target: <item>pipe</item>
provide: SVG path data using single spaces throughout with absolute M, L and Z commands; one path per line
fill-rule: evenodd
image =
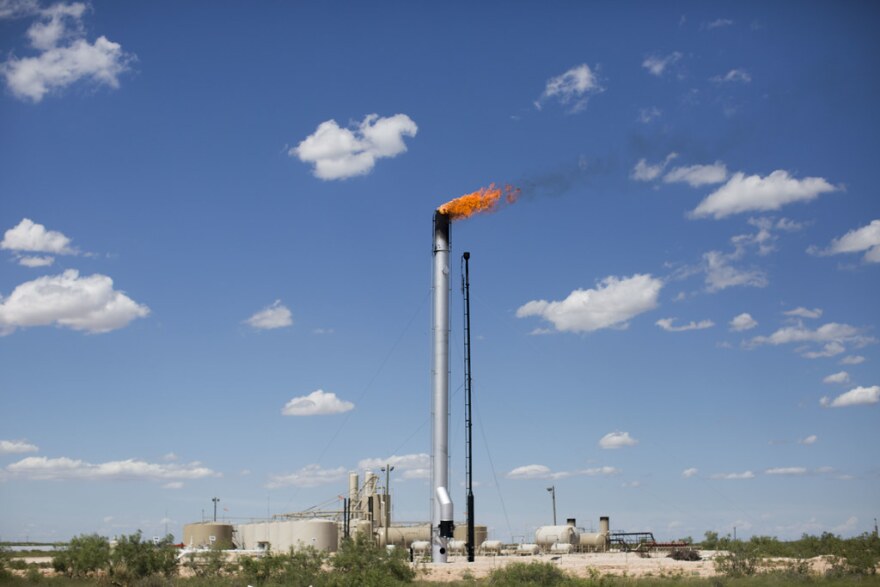
M 435 210 L 433 221 L 433 349 L 432 372 L 432 509 L 432 559 L 434 563 L 447 563 L 447 537 L 442 536 L 440 529 L 442 518 L 439 497 L 441 488 L 445 493 L 448 483 L 448 425 L 449 391 L 449 290 L 450 216 Z

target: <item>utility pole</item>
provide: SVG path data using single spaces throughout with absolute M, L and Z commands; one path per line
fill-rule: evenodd
M 212 498 L 213 506 L 213 521 L 216 522 L 217 520 L 217 504 L 220 500 L 219 498 L 215 497 Z
M 470 253 L 465 251 L 463 255 L 464 269 L 463 291 L 464 301 L 464 332 L 465 362 L 464 366 L 465 380 L 465 410 L 466 446 L 466 482 L 467 526 L 466 549 L 468 562 L 475 562 L 475 521 L 473 483 L 472 432 L 472 386 L 471 363 L 471 338 L 469 280 L 469 263 Z
M 555 526 L 557 525 L 556 504 L 555 485 L 547 488 L 547 491 L 551 493 L 552 498 L 553 512 L 553 525 Z
M 384 514 L 384 536 L 386 549 L 388 545 L 389 526 L 391 521 L 390 507 L 390 474 L 394 469 L 394 467 L 388 464 L 380 469 L 386 474 L 386 477 L 384 507 L 385 511 Z

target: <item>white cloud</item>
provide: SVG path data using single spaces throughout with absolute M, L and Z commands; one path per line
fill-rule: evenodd
M 800 180 L 790 177 L 787 171 L 777 170 L 763 178 L 757 175 L 747 176 L 741 172 L 734 174 L 726 183 L 704 199 L 690 214 L 690 218 L 702 218 L 710 216 L 719 219 L 734 214 L 750 211 L 762 211 L 777 210 L 788 203 L 811 201 L 823 193 L 837 191 L 841 188 L 832 185 L 822 178 L 810 177 Z
M 621 326 L 637 315 L 657 307 L 658 295 L 663 285 L 662 281 L 647 274 L 637 274 L 630 277 L 622 278 L 611 276 L 604 278 L 595 289 L 573 291 L 565 300 L 549 302 L 545 300 L 531 301 L 518 308 L 516 317 L 538 316 L 552 323 L 557 331 L 580 332 L 589 332 L 605 328 Z
M 339 399 L 335 393 L 327 392 L 319 389 L 305 396 L 296 397 L 287 402 L 282 410 L 282 414 L 288 416 L 300 416 L 329 415 L 343 413 L 351 410 L 355 407 L 353 403 Z
M 256 313 L 246 320 L 244 322 L 256 329 L 274 329 L 291 326 L 293 324 L 291 312 L 288 308 L 281 303 L 281 300 L 276 300 L 273 304 Z
M 408 151 L 403 137 L 415 137 L 418 130 L 416 123 L 404 114 L 398 114 L 385 118 L 370 113 L 353 129 L 340 127 L 333 119 L 321 123 L 315 132 L 302 141 L 298 146 L 289 150 L 288 155 L 298 157 L 302 162 L 314 164 L 313 175 L 324 180 L 346 179 L 355 176 L 367 174 L 373 169 L 378 159 L 394 157 Z
M 39 20 L 28 29 L 27 34 L 33 48 L 39 52 L 37 56 L 18 58 L 13 57 L 0 65 L 0 70 L 13 94 L 20 99 L 40 102 L 46 94 L 54 90 L 61 90 L 81 80 L 89 80 L 96 84 L 118 88 L 120 75 L 129 69 L 129 64 L 135 57 L 122 51 L 121 45 L 101 36 L 91 43 L 84 38 L 84 29 L 81 20 L 86 7 L 83 3 L 64 4 L 60 3 L 39 12 Z
M 359 461 L 358 468 L 362 470 L 379 470 L 389 464 L 395 469 L 396 474 L 400 475 L 405 479 L 417 479 L 430 478 L 430 455 L 423 453 L 415 453 L 417 454 L 395 455 L 385 458 L 370 458 Z
M 770 475 L 795 476 L 801 476 L 807 474 L 807 469 L 803 467 L 779 467 L 775 468 L 770 468 L 765 470 L 765 474 Z
M 665 56 L 659 56 L 653 55 L 645 58 L 641 66 L 646 69 L 653 75 L 661 77 L 667 68 L 678 61 L 683 57 L 683 53 L 677 52 L 677 51 Z
M 23 256 L 19 258 L 19 265 L 33 268 L 38 267 L 44 267 L 53 265 L 55 260 L 53 256 Z
M 823 379 L 823 383 L 830 384 L 838 384 L 849 383 L 850 379 L 849 373 L 845 371 L 841 371 L 836 373 L 835 373 L 828 376 Z
M 798 440 L 799 445 L 800 444 L 807 445 L 811 445 L 816 443 L 818 439 L 817 435 L 808 435 L 808 436 L 802 439 Z
M 346 478 L 347 472 L 344 467 L 340 467 L 332 469 L 325 469 L 316 464 L 311 464 L 304 467 L 297 472 L 285 475 L 272 475 L 266 487 L 272 489 L 290 486 L 299 487 L 314 487 L 331 484 L 338 484 Z
M 218 477 L 217 473 L 197 462 L 182 465 L 151 463 L 136 459 L 132 459 L 95 464 L 65 457 L 56 458 L 36 457 L 28 457 L 6 467 L 6 471 L 11 475 L 31 480 L 69 480 L 76 479 L 99 480 L 122 480 L 126 479 L 161 480 L 199 479 L 209 477 Z
M 846 351 L 845 344 L 854 344 L 858 346 L 876 342 L 874 338 L 864 335 L 862 330 L 847 324 L 827 323 L 814 330 L 805 327 L 801 324 L 781 328 L 769 336 L 758 336 L 749 341 L 749 346 L 770 345 L 780 345 L 793 343 L 814 344 L 823 345 L 820 350 L 808 351 L 804 348 L 797 350 L 806 358 L 810 359 L 835 356 Z
M 535 103 L 536 108 L 540 110 L 543 104 L 553 98 L 564 105 L 572 104 L 569 113 L 578 112 L 585 107 L 590 94 L 598 93 L 604 90 L 600 84 L 594 71 L 586 63 L 572 68 L 564 73 L 547 81 L 544 92 Z
M 822 309 L 818 308 L 810 309 L 803 307 L 799 307 L 782 313 L 787 316 L 792 316 L 811 319 L 819 318 L 823 313 Z
M 30 452 L 36 452 L 39 450 L 37 446 L 24 440 L 0 440 L 0 454 L 16 454 Z
M 124 327 L 134 319 L 147 316 L 150 310 L 147 306 L 138 304 L 121 292 L 113 289 L 113 280 L 109 277 L 97 274 L 81 278 L 76 270 L 68 270 L 60 275 L 44 276 L 17 286 L 11 294 L 0 302 L 0 335 L 6 335 L 19 328 L 54 324 L 91 333 L 103 333 Z
M 714 326 L 714 322 L 710 320 L 702 320 L 699 322 L 692 321 L 687 324 L 679 326 L 674 326 L 673 323 L 677 318 L 664 318 L 656 321 L 656 325 L 666 331 L 671 332 L 680 332 L 684 331 L 708 329 Z
M 11 19 L 20 18 L 26 16 L 31 16 L 39 11 L 39 5 L 37 0 L 0 0 L 0 20 L 5 19 Z
M 712 475 L 711 479 L 737 480 L 744 479 L 753 479 L 755 476 L 752 471 L 746 471 L 741 473 L 721 473 Z
M 751 329 L 757 326 L 758 322 L 748 313 L 742 313 L 732 319 L 729 324 L 732 331 L 743 331 Z
M 723 18 L 719 18 L 706 24 L 705 27 L 710 30 L 712 29 L 724 27 L 733 25 L 734 21 L 730 19 Z
M 648 164 L 645 159 L 640 159 L 634 167 L 630 175 L 631 179 L 638 181 L 652 181 L 662 174 L 668 164 L 673 160 L 678 157 L 678 153 L 672 152 L 665 158 L 663 162 L 655 164 Z
M 808 250 L 811 254 L 826 255 L 866 252 L 863 258 L 868 263 L 880 263 L 880 218 L 865 226 L 850 231 L 841 237 L 833 240 L 827 249 L 821 250 L 811 246 Z
M 712 77 L 711 80 L 716 83 L 750 83 L 752 78 L 750 74 L 745 70 L 740 68 L 730 70 L 727 74 L 722 76 L 720 75 Z
M 647 124 L 658 118 L 662 115 L 662 111 L 655 106 L 647 108 L 640 108 L 638 120 L 643 123 Z
M 3 240 L 0 244 L 0 248 L 7 250 L 30 252 L 34 253 L 77 254 L 76 250 L 70 246 L 71 240 L 61 232 L 49 230 L 43 225 L 34 222 L 30 219 L 24 217 L 18 225 L 5 231 Z
M 768 283 L 765 273 L 756 269 L 749 270 L 736 268 L 730 262 L 741 258 L 741 252 L 736 252 L 728 255 L 718 251 L 709 251 L 703 255 L 704 269 L 706 273 L 705 282 L 709 292 L 716 292 L 733 286 L 766 287 Z
M 727 179 L 728 172 L 725 164 L 717 160 L 714 164 L 683 166 L 674 168 L 667 173 L 662 180 L 666 183 L 687 183 L 692 187 L 721 183 Z
M 863 363 L 866 360 L 864 356 L 858 355 L 852 355 L 842 358 L 839 364 L 848 365 L 855 365 Z
M 820 404 L 825 407 L 844 407 L 875 404 L 880 402 L 880 386 L 875 385 L 870 387 L 857 387 L 831 400 L 827 397 L 823 397 L 820 401 Z
M 639 441 L 636 439 L 631 437 L 628 432 L 615 431 L 604 435 L 599 441 L 599 446 L 604 449 L 617 449 L 625 447 L 637 445 Z
M 174 482 L 170 482 L 163 485 L 162 486 L 163 489 L 175 490 L 182 489 L 184 486 L 184 482 L 175 481 Z
M 697 468 L 689 468 L 682 471 L 682 477 L 686 478 L 690 478 L 695 476 L 699 473 Z
M 506 477 L 512 479 L 539 479 L 556 480 L 580 475 L 591 476 L 613 476 L 620 473 L 620 469 L 609 466 L 605 466 L 573 471 L 567 471 L 553 472 L 548 466 L 537 464 L 533 464 L 515 468 L 507 473 Z

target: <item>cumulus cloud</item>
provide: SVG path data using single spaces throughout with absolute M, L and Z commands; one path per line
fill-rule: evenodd
M 834 356 L 845 352 L 847 343 L 859 346 L 875 342 L 874 338 L 865 335 L 862 330 L 848 324 L 832 323 L 827 323 L 814 330 L 807 328 L 802 324 L 784 327 L 768 336 L 758 336 L 749 341 L 749 346 L 770 345 L 774 346 L 794 343 L 799 344 L 815 344 L 822 345 L 820 350 L 808 351 L 806 346 L 799 349 L 803 357 L 812 359 L 817 358 Z
M 317 464 L 310 464 L 296 472 L 284 475 L 272 475 L 266 487 L 272 489 L 291 486 L 296 487 L 314 487 L 331 484 L 337 484 L 343 481 L 347 477 L 347 472 L 345 468 L 341 467 L 330 469 L 326 469 Z
M 848 365 L 855 365 L 863 363 L 866 360 L 864 356 L 858 355 L 852 355 L 842 358 L 839 364 Z
M 678 153 L 672 152 L 662 162 L 654 164 L 648 164 L 646 159 L 640 159 L 636 164 L 630 174 L 631 179 L 638 181 L 651 181 L 660 176 L 671 161 L 678 157 Z
M 532 316 L 538 316 L 552 323 L 557 331 L 580 332 L 589 332 L 605 328 L 623 326 L 631 319 L 640 314 L 656 307 L 659 293 L 663 285 L 662 281 L 647 274 L 637 274 L 626 278 L 610 276 L 602 280 L 595 289 L 575 290 L 564 300 L 551 302 L 544 300 L 531 301 L 518 308 L 516 316 L 520 318 Z
M 93 333 L 104 333 L 124 327 L 136 318 L 141 318 L 150 314 L 147 306 L 138 304 L 123 293 L 113 289 L 113 280 L 109 277 L 97 274 L 81 278 L 76 270 L 68 270 L 60 275 L 44 276 L 17 286 L 10 295 L 0 302 L 0 335 L 8 335 L 18 328 L 55 325 Z
M 625 447 L 637 445 L 639 441 L 633 437 L 627 432 L 614 431 L 603 436 L 599 441 L 599 446 L 604 449 L 617 449 Z
M 752 78 L 746 70 L 739 68 L 731 70 L 724 75 L 718 75 L 711 78 L 711 81 L 719 84 L 724 83 L 750 83 Z
M 662 115 L 662 111 L 655 106 L 647 108 L 640 108 L 639 114 L 638 121 L 642 123 L 647 124 L 658 118 Z
M 7 250 L 34 253 L 48 253 L 66 255 L 78 253 L 75 248 L 71 247 L 71 239 L 60 232 L 46 229 L 44 225 L 36 223 L 28 218 L 24 218 L 14 227 L 5 231 L 3 240 L 0 244 L 0 248 Z
M 37 0 L 0 0 L 0 19 L 11 19 L 20 18 L 26 16 L 31 16 L 39 11 L 39 5 Z
M 811 445 L 816 443 L 818 439 L 817 435 L 808 435 L 808 436 L 802 439 L 798 440 L 799 445 L 800 444 L 807 445 Z
M 663 178 L 664 183 L 686 183 L 693 187 L 722 183 L 727 179 L 728 172 L 725 164 L 717 160 L 715 163 L 706 165 L 697 165 L 674 167 Z
M 849 383 L 850 379 L 849 373 L 845 371 L 841 371 L 827 376 L 823 379 L 823 383 L 830 384 L 838 384 Z
M 699 322 L 692 321 L 686 325 L 674 326 L 673 323 L 677 318 L 664 318 L 656 321 L 656 325 L 666 331 L 671 332 L 680 332 L 684 331 L 708 329 L 714 326 L 714 322 L 710 320 L 702 320 Z
M 765 474 L 769 475 L 792 476 L 801 476 L 807 474 L 807 469 L 803 467 L 779 467 L 775 468 L 770 468 L 765 470 Z
M 683 56 L 683 54 L 677 51 L 665 56 L 652 55 L 645 58 L 641 66 L 648 70 L 651 74 L 659 77 L 663 75 L 667 68 L 680 60 Z
M 752 471 L 747 471 L 740 473 L 723 473 L 715 474 L 710 477 L 713 479 L 734 480 L 749 479 L 753 479 L 755 476 Z
M 0 440 L 0 454 L 17 454 L 31 452 L 37 452 L 38 448 L 37 446 L 24 440 Z
M 332 119 L 321 123 L 313 134 L 304 139 L 298 146 L 289 150 L 288 154 L 314 166 L 313 174 L 320 179 L 327 180 L 345 179 L 369 173 L 379 159 L 396 157 L 408 150 L 403 137 L 415 137 L 418 130 L 416 123 L 405 114 L 398 114 L 388 117 L 380 117 L 376 114 L 369 114 L 353 128 L 342 128 Z
M 833 240 L 827 248 L 823 249 L 812 247 L 808 248 L 809 253 L 823 256 L 848 253 L 860 253 L 864 251 L 863 261 L 870 263 L 880 263 L 880 218 L 865 226 L 850 231 L 841 237 Z
M 86 41 L 81 20 L 87 5 L 80 3 L 64 4 L 60 3 L 36 12 L 38 19 L 26 32 L 32 48 L 39 52 L 36 56 L 18 58 L 13 57 L 0 65 L 0 71 L 14 96 L 20 99 L 39 103 L 48 92 L 61 90 L 81 80 L 88 80 L 95 84 L 118 88 L 120 75 L 128 70 L 134 56 L 124 52 L 119 44 L 100 36 L 93 42 Z
M 758 322 L 748 313 L 742 313 L 732 319 L 729 324 L 731 330 L 736 332 L 749 330 L 757 326 Z
M 55 260 L 53 256 L 23 256 L 18 259 L 20 265 L 33 268 L 40 267 L 45 267 L 53 265 Z
M 868 387 L 857 387 L 833 399 L 826 397 L 821 398 L 820 403 L 823 407 L 846 407 L 862 405 L 870 405 L 880 402 L 880 386 L 874 386 Z
M 607 466 L 598 467 L 572 471 L 563 471 L 555 472 L 545 465 L 533 464 L 515 468 L 507 473 L 506 477 L 512 479 L 539 479 L 554 480 L 582 475 L 589 476 L 612 476 L 617 475 L 621 472 L 618 468 Z
M 13 476 L 31 480 L 71 480 L 75 479 L 96 480 L 188 480 L 219 476 L 219 474 L 197 462 L 186 464 L 158 464 L 136 459 L 131 459 L 94 464 L 80 460 L 67 458 L 28 457 L 6 467 L 6 472 Z
M 692 219 L 710 217 L 717 219 L 744 212 L 777 210 L 790 203 L 811 201 L 824 193 L 837 191 L 841 188 L 832 185 L 823 178 L 809 177 L 799 180 L 790 176 L 787 171 L 777 170 L 763 178 L 758 175 L 747 176 L 741 172 L 734 174 L 726 183 L 704 199 L 689 215 Z
M 782 313 L 788 317 L 789 316 L 812 319 L 819 318 L 823 313 L 822 309 L 818 308 L 810 309 L 803 307 L 799 307 Z
M 699 473 L 697 468 L 688 468 L 682 471 L 682 477 L 686 478 L 690 478 L 695 476 Z
M 604 89 L 600 84 L 594 71 L 586 64 L 581 64 L 547 81 L 544 92 L 534 104 L 538 110 L 542 109 L 543 104 L 550 100 L 555 100 L 564 105 L 572 104 L 569 109 L 570 113 L 578 112 L 586 106 L 588 98 L 591 94 L 602 92 Z
M 274 329 L 291 326 L 293 324 L 291 312 L 288 308 L 281 303 L 281 300 L 276 300 L 273 304 L 256 313 L 243 322 L 256 329 Z
M 703 268 L 706 274 L 705 281 L 708 292 L 716 292 L 731 287 L 740 286 L 757 287 L 761 288 L 767 286 L 768 280 L 764 272 L 757 269 L 743 269 L 735 267 L 731 262 L 740 259 L 743 254 L 739 251 L 728 254 L 717 251 L 709 251 L 703 255 Z
M 305 396 L 296 397 L 287 402 L 282 410 L 282 414 L 288 416 L 300 416 L 329 415 L 343 413 L 351 410 L 355 407 L 353 403 L 339 399 L 335 393 L 327 392 L 319 389 Z
M 394 455 L 384 458 L 370 458 L 359 461 L 358 468 L 362 470 L 369 470 L 380 469 L 390 464 L 400 476 L 405 479 L 421 479 L 430 478 L 430 455 L 423 453 L 400 455 Z

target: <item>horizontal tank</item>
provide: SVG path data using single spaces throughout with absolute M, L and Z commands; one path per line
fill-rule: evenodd
M 569 543 L 554 543 L 550 548 L 550 554 L 569 554 L 574 552 L 575 546 Z
M 599 533 L 581 533 L 579 536 L 579 546 L 582 551 L 594 551 L 603 552 L 608 550 L 609 542 L 609 535 L 601 532 Z
M 558 525 L 556 526 L 544 526 L 537 529 L 535 536 L 535 541 L 540 547 L 548 548 L 555 544 L 566 544 L 579 545 L 578 531 L 575 527 L 568 525 Z
M 234 548 L 233 539 L 233 525 L 227 524 L 212 522 L 204 522 L 184 525 L 183 542 L 187 548 L 213 548 L 227 550 Z
M 480 551 L 484 554 L 499 554 L 503 548 L 503 543 L 499 540 L 486 540 L 481 543 L 480 547 Z
M 414 553 L 419 554 L 425 554 L 430 553 L 431 549 L 431 542 L 429 541 L 420 540 L 413 542 L 410 546 Z
M 519 544 L 516 550 L 516 554 L 522 556 L 528 556 L 535 555 L 539 554 L 540 550 L 539 546 L 536 544 Z
M 429 524 L 417 526 L 390 526 L 388 529 L 388 544 L 408 548 L 414 541 L 430 541 L 431 537 L 431 529 Z M 380 545 L 384 545 L 385 539 L 385 533 L 384 529 L 379 529 L 378 534 Z
M 466 550 L 466 541 L 462 540 L 453 539 L 448 541 L 447 548 L 450 553 L 459 554 L 464 554 Z

